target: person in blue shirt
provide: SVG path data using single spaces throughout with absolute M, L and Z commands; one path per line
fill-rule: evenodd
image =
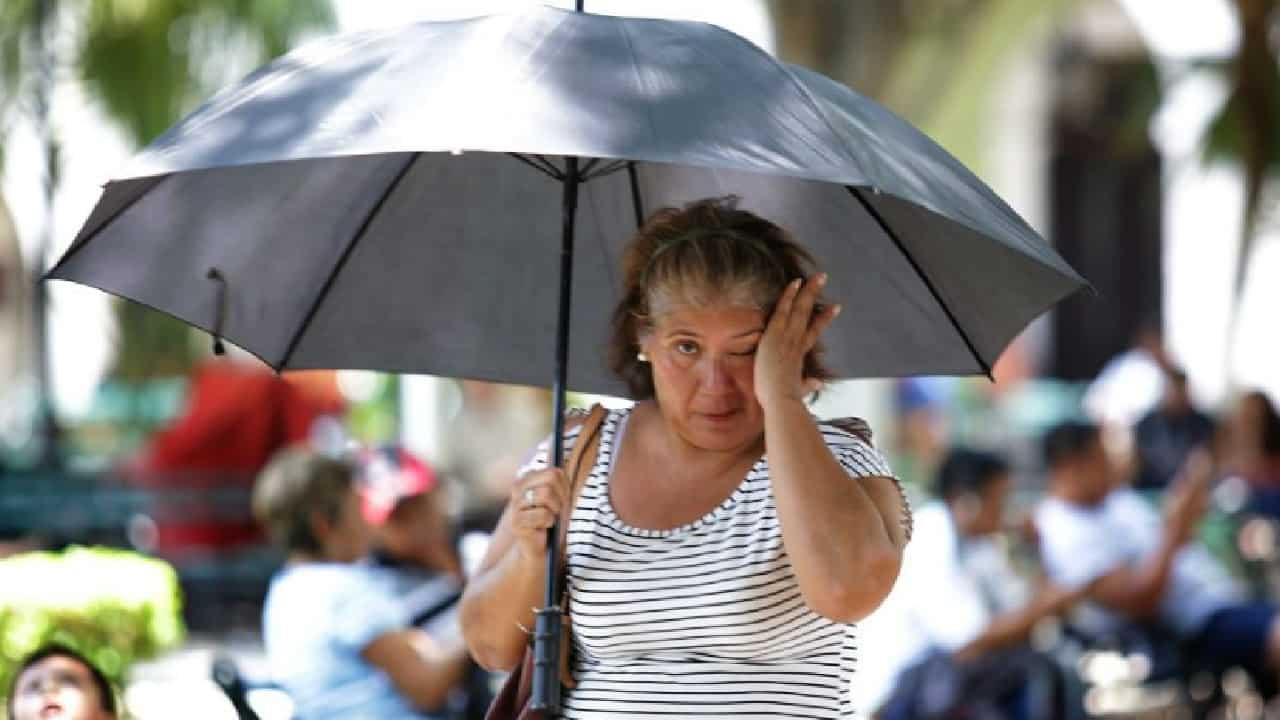
M 466 671 L 466 652 L 461 640 L 437 639 L 410 625 L 412 619 L 376 567 L 363 561 L 371 550 L 371 530 L 363 515 L 354 470 L 348 463 L 302 449 L 288 449 L 273 459 L 258 478 L 253 497 L 254 512 L 274 542 L 288 553 L 288 562 L 272 579 L 263 612 L 264 643 L 273 678 L 294 699 L 297 716 L 308 720 L 373 718 L 388 719 L 438 717 L 452 688 Z

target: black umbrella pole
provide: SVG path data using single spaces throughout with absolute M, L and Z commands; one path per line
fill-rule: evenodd
M 561 650 L 563 612 L 559 602 L 559 525 L 547 530 L 545 587 L 543 607 L 536 613 L 534 635 L 534 668 L 530 707 L 551 716 L 558 715 L 560 707 L 559 661 Z M 563 183 L 562 232 L 559 303 L 557 327 L 555 375 L 553 391 L 552 463 L 558 467 L 563 467 L 563 440 L 566 403 L 574 235 L 579 177 L 577 158 L 566 158 Z

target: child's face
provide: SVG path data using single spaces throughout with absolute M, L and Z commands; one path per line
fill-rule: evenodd
M 115 716 L 103 709 L 103 702 L 89 669 L 73 658 L 55 655 L 41 660 L 23 671 L 20 675 L 11 701 L 15 720 L 113 720 Z

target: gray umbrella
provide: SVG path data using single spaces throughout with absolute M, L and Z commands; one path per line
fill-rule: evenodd
M 158 309 L 241 345 L 276 368 L 362 368 L 556 386 L 578 390 L 623 395 L 627 390 L 605 367 L 604 343 L 617 293 L 620 248 L 647 212 L 700 197 L 735 193 L 748 208 L 788 228 L 833 277 L 827 295 L 846 309 L 824 337 L 828 363 L 838 377 L 988 373 L 999 353 L 1032 319 L 1085 283 L 1020 217 L 948 153 L 882 106 L 818 74 L 779 62 L 739 36 L 707 24 L 609 17 L 542 8 L 520 13 L 332 37 L 294 51 L 219 94 L 148 147 L 106 190 L 75 242 L 48 276 L 83 283 Z M 558 402 L 555 459 L 561 457 Z

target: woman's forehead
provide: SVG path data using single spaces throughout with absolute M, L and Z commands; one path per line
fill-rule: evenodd
M 655 318 L 654 329 L 659 333 L 682 332 L 690 332 L 701 335 L 722 335 L 730 337 L 762 331 L 764 327 L 764 313 L 758 308 L 725 303 L 706 306 L 698 306 L 682 304 L 669 308 Z

